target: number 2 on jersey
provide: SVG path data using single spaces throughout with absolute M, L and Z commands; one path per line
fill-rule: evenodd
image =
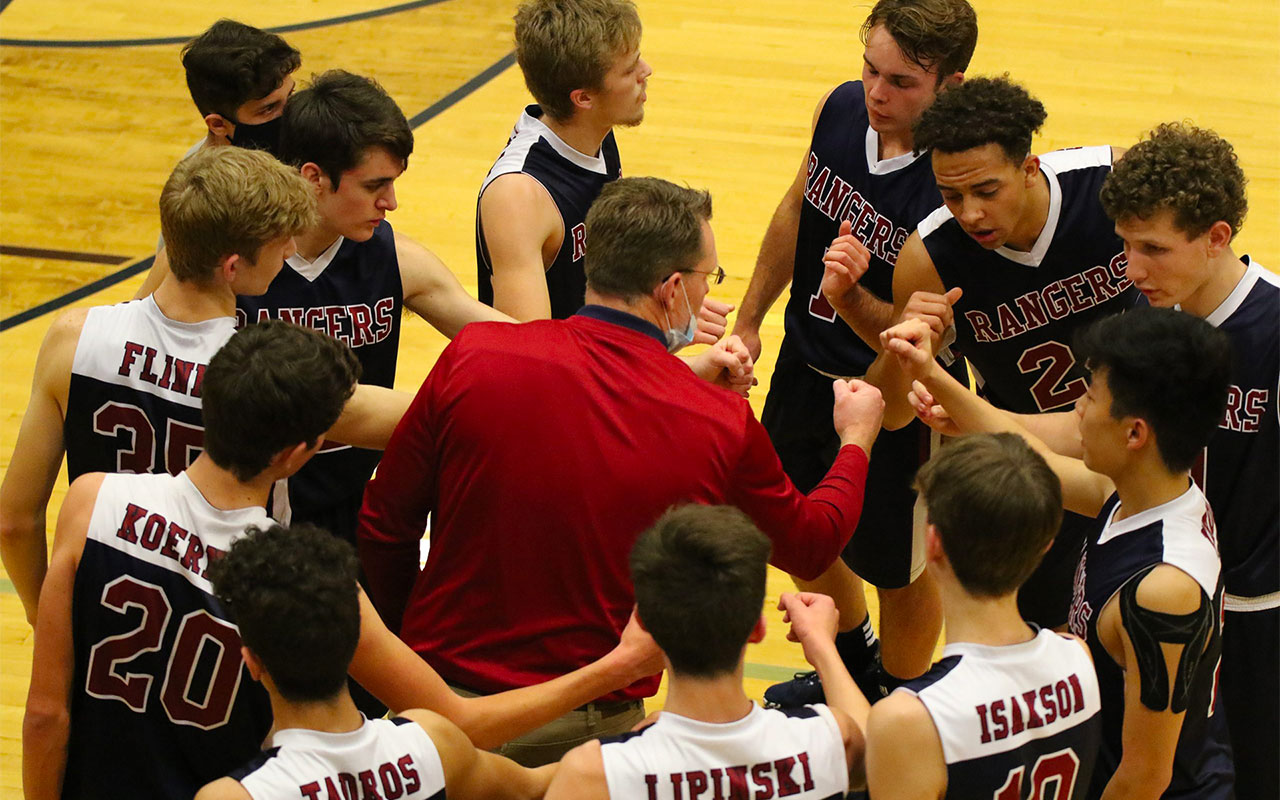
M 1026 349 L 1017 360 L 1018 369 L 1025 375 L 1043 367 L 1043 372 L 1029 389 L 1040 411 L 1054 410 L 1074 401 L 1087 391 L 1087 381 L 1083 378 L 1076 378 L 1063 384 L 1062 380 L 1075 364 L 1074 355 L 1068 346 L 1056 341 L 1048 341 Z

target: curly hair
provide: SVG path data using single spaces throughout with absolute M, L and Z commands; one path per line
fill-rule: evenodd
M 296 702 L 328 700 L 345 687 L 347 671 L 359 638 L 360 618 L 357 584 L 358 562 L 352 545 L 315 526 L 300 524 L 287 529 L 277 525 L 264 530 L 250 526 L 245 537 L 236 540 L 225 555 L 211 564 L 207 572 L 216 596 L 239 627 L 241 640 L 262 662 L 284 699 Z
M 945 153 L 957 153 L 994 143 L 1000 146 L 1010 161 L 1020 162 L 1030 154 L 1033 134 L 1041 128 L 1047 116 L 1044 105 L 1006 75 L 996 77 L 979 77 L 968 80 L 940 94 L 937 99 L 922 115 L 913 128 L 914 143 L 917 151 L 932 150 Z
M 1103 185 L 1100 196 L 1106 214 L 1113 220 L 1148 219 L 1163 209 L 1173 211 L 1175 225 L 1190 239 L 1201 236 L 1218 221 L 1226 221 L 1231 227 L 1233 238 L 1239 231 L 1247 212 L 1246 179 L 1231 144 L 1213 131 L 1178 122 L 1168 122 L 1158 126 L 1123 155 L 1113 166 Z
M 866 45 L 872 28 L 883 25 L 907 59 L 926 70 L 934 70 L 939 83 L 947 76 L 967 69 L 975 49 L 978 35 L 977 19 L 974 10 L 966 0 L 880 0 L 873 8 L 860 30 L 861 42 Z

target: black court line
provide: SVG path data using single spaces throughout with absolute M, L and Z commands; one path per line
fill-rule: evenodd
M 93 282 L 32 308 L 0 320 L 0 332 L 57 310 L 69 304 L 149 269 L 154 260 L 153 254 Z M 479 88 L 515 63 L 515 52 L 510 52 L 429 107 L 410 118 L 409 122 L 412 128 L 416 128 L 435 117 Z
M 10 4 L 13 0 L 0 0 L 0 12 L 3 12 Z
M 87 253 L 83 252 L 4 245 L 0 245 L 0 255 L 67 261 L 115 265 L 119 265 L 129 261 L 131 257 L 118 255 Z
M 0 333 L 10 328 L 57 310 L 65 306 L 149 269 L 154 261 L 155 255 L 149 255 L 117 271 L 51 300 L 0 321 Z
M 184 44 L 192 39 L 197 33 L 185 36 L 131 39 L 91 40 L 49 40 L 0 38 L 0 45 L 13 46 L 53 48 L 98 48 Z M 268 28 L 264 30 L 278 34 L 293 32 L 371 19 L 444 2 L 448 0 L 413 0 L 383 8 L 323 19 Z M 1 0 L 0 12 L 13 0 Z

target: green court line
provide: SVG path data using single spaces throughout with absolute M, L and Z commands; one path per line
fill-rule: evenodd
M 11 581 L 0 577 L 0 593 L 15 593 L 14 587 Z

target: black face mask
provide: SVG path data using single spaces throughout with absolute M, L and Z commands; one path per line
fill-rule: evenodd
M 257 124 L 236 123 L 234 131 L 230 138 L 232 144 L 242 148 L 263 150 L 279 158 L 279 143 L 283 120 L 282 116 L 266 122 Z

